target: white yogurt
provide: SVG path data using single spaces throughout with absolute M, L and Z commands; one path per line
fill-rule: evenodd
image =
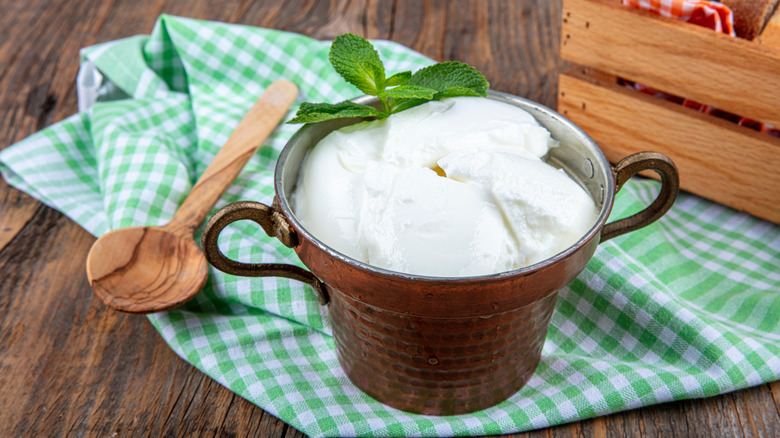
M 294 212 L 304 227 L 322 242 L 345 255 L 378 267 L 418 275 L 457 277 L 498 273 L 534 264 L 565 250 L 585 234 L 596 221 L 598 210 L 589 195 L 565 173 L 545 163 L 542 158 L 557 144 L 530 114 L 512 105 L 485 98 L 459 97 L 424 104 L 391 116 L 384 120 L 359 123 L 331 133 L 311 150 L 304 161 L 291 201 Z

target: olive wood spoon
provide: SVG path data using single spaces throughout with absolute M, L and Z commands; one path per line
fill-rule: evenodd
M 121 311 L 133 313 L 150 313 L 179 306 L 193 297 L 201 290 L 207 279 L 207 261 L 193 237 L 193 233 L 240 172 L 246 163 L 282 119 L 297 95 L 297 87 L 290 82 L 280 80 L 271 84 L 244 117 L 198 181 L 170 222 L 160 227 L 133 227 L 114 230 L 102 236 L 94 243 L 87 257 L 87 275 L 93 289 L 106 305 Z

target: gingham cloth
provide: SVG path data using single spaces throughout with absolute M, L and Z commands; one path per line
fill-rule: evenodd
M 730 8 L 717 1 L 697 0 L 622 0 L 623 4 L 628 5 L 653 12 L 667 17 L 674 18 L 709 28 L 721 33 L 725 33 L 735 37 L 733 14 Z
M 237 278 L 212 270 L 204 290 L 182 308 L 150 315 L 149 320 L 178 355 L 229 389 L 311 436 L 441 436 L 498 434 L 540 428 L 667 401 L 714 395 L 780 378 L 780 227 L 687 194 L 681 194 L 674 208 L 658 223 L 602 244 L 583 273 L 560 292 L 539 367 L 527 385 L 508 400 L 492 408 L 467 415 L 437 417 L 408 414 L 376 402 L 352 385 L 337 362 L 327 308 L 320 307 L 308 286 L 281 278 Z M 8 182 L 64 213 L 96 236 L 118 227 L 167 223 L 197 178 L 253 102 L 274 79 L 285 78 L 300 85 L 299 101 L 339 101 L 360 94 L 341 80 L 326 61 L 329 44 L 291 33 L 163 16 L 150 36 L 138 36 L 93 47 L 83 51 L 82 103 L 86 109 L 0 152 L 0 169 Z M 299 126 L 281 125 L 255 156 L 216 207 L 238 200 L 272 201 L 273 165 L 282 147 Z M 300 263 L 294 253 L 249 224 L 237 223 L 225 231 L 220 244 L 229 256 L 246 261 Z M 658 190 L 656 182 L 634 178 L 619 193 L 613 218 L 646 207 Z M 398 44 L 375 42 L 389 71 L 416 70 L 432 61 Z M 104 86 L 96 93 L 87 86 L 102 77 Z

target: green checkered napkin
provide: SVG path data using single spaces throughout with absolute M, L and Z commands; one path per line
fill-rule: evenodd
M 319 306 L 309 286 L 279 278 L 237 278 L 212 270 L 206 288 L 184 307 L 148 317 L 175 352 L 226 387 L 311 436 L 438 436 L 498 434 L 539 428 L 666 401 L 714 395 L 780 378 L 780 227 L 684 193 L 673 208 L 659 223 L 602 244 L 584 272 L 560 293 L 539 367 L 526 387 L 505 402 L 475 414 L 446 417 L 421 416 L 398 411 L 373 400 L 352 385 L 337 363 L 327 309 Z M 340 101 L 360 93 L 342 81 L 327 62 L 328 44 L 290 33 L 165 16 L 160 18 L 151 36 L 139 36 L 84 49 L 80 82 L 83 111 L 0 152 L 0 169 L 8 182 L 64 213 L 96 236 L 119 227 L 166 223 L 251 104 L 272 81 L 282 77 L 300 85 L 300 101 Z M 272 201 L 274 160 L 298 126 L 281 125 L 255 156 L 216 208 L 237 200 Z M 245 261 L 301 264 L 294 253 L 249 224 L 237 223 L 223 233 L 221 244 L 228 255 Z M 634 179 L 620 192 L 613 216 L 618 217 L 647 205 L 657 192 L 656 182 Z M 389 71 L 416 70 L 432 61 L 404 47 L 380 40 L 377 45 Z M 88 85 L 103 78 L 99 91 Z

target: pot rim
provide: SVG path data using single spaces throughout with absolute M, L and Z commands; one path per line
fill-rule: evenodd
M 579 141 L 593 151 L 599 166 L 604 169 L 606 176 L 606 184 L 604 188 L 603 199 L 599 214 L 593 226 L 575 243 L 566 249 L 548 258 L 534 264 L 508 271 L 473 276 L 451 277 L 433 276 L 404 273 L 374 266 L 345 255 L 323 243 L 309 232 L 297 219 L 288 202 L 288 198 L 292 193 L 292 186 L 288 191 L 284 184 L 282 175 L 285 169 L 285 162 L 306 132 L 313 128 L 313 124 L 306 124 L 293 135 L 280 153 L 275 167 L 274 186 L 278 205 L 297 234 L 331 256 L 372 274 L 404 281 L 414 281 L 432 283 L 489 283 L 534 274 L 571 256 L 595 238 L 599 237 L 613 207 L 615 192 L 615 181 L 612 167 L 601 149 L 592 138 L 585 133 L 581 128 L 557 112 L 537 102 L 507 93 L 489 90 L 487 98 L 493 99 L 517 106 L 528 112 L 543 126 L 549 130 L 536 114 L 541 114 L 554 123 L 559 123 Z M 370 104 L 378 102 L 377 97 L 364 95 L 351 100 L 361 104 Z M 356 118 L 355 123 L 361 120 Z

